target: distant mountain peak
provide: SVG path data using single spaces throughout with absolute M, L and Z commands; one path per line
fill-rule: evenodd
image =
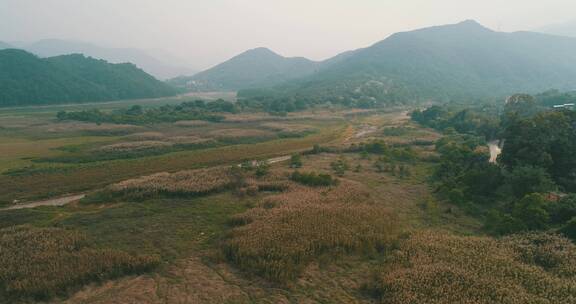
M 302 57 L 284 57 L 265 47 L 260 47 L 248 50 L 216 66 L 190 77 L 179 77 L 170 82 L 176 86 L 185 87 L 192 90 L 203 91 L 233 91 L 243 89 L 257 88 L 274 86 L 286 81 L 310 75 L 317 71 L 318 63 Z
M 273 51 L 268 48 L 264 47 L 260 47 L 252 49 L 251 49 L 244 52 L 239 55 L 238 56 L 238 57 L 243 56 L 265 56 L 282 57 L 284 56 L 282 56 Z
M 484 26 L 477 21 L 472 19 L 468 19 L 466 20 L 465 20 L 456 24 L 457 25 L 474 26 L 479 27 L 483 27 L 484 29 Z
M 276 53 L 274 52 L 268 48 L 264 47 L 256 47 L 258 48 L 254 48 L 247 51 L 248 52 L 261 52 L 272 53 Z
M 134 48 L 119 48 L 103 47 L 86 42 L 73 40 L 56 39 L 53 38 L 40 40 L 30 44 L 23 45 L 22 48 L 41 57 L 50 57 L 63 55 L 80 53 L 93 58 L 102 59 L 112 63 L 124 63 L 129 62 L 134 64 L 159 78 L 165 79 L 179 75 L 186 74 L 193 72 L 184 65 L 180 65 L 178 61 L 172 59 L 173 64 L 164 61 L 156 58 L 156 56 L 150 55 L 147 51 Z
M 456 29 L 470 31 L 488 32 L 492 32 L 494 31 L 486 27 L 477 21 L 472 19 L 468 19 L 454 24 L 448 24 L 448 25 L 432 27 L 433 28 L 441 28 L 439 29 L 445 28 Z

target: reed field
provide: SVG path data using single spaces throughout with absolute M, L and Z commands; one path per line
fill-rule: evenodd
M 96 152 L 103 153 L 113 153 L 135 151 L 140 151 L 161 148 L 171 147 L 172 143 L 161 141 L 140 141 L 136 142 L 129 142 L 113 144 L 100 147 L 94 151 Z
M 232 175 L 229 168 L 225 167 L 215 167 L 204 169 L 181 171 L 173 173 L 161 173 L 128 180 L 110 186 L 105 190 L 115 193 L 121 194 L 125 196 L 140 198 L 153 197 L 159 195 L 169 195 L 180 196 L 204 194 L 221 190 L 230 186 L 233 181 Z
M 56 228 L 35 228 L 28 226 L 14 226 L 0 230 L 0 299 L 7 301 L 24 298 L 41 299 L 47 299 L 54 296 L 65 295 L 72 289 L 87 283 L 111 279 L 128 274 L 140 274 L 151 270 L 160 263 L 158 256 L 132 255 L 118 250 L 91 248 L 89 239 L 83 234 L 77 231 L 67 230 Z
M 485 237 L 455 236 L 442 232 L 424 231 L 412 235 L 392 256 L 391 261 L 374 274 L 365 289 L 382 303 L 468 303 L 472 304 L 489 303 L 574 303 L 576 299 L 576 265 L 573 261 L 576 257 L 576 245 L 559 235 L 541 234 L 517 235 L 500 239 Z
M 371 204 L 369 195 L 361 186 L 352 182 L 344 181 L 332 188 L 311 188 L 299 186 L 293 186 L 283 193 L 265 198 L 259 206 L 235 217 L 233 221 L 241 226 L 234 228 L 223 249 L 226 257 L 240 268 L 275 282 L 286 283 L 295 280 L 309 262 L 323 254 L 354 253 L 370 253 L 381 252 L 391 245 L 399 232 L 397 220 L 391 211 Z

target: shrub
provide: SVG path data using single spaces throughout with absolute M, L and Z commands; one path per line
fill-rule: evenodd
M 327 147 L 323 147 L 317 144 L 315 144 L 312 149 L 304 152 L 303 154 L 308 155 L 313 155 L 323 153 L 327 153 L 332 151 L 333 150 Z
M 290 163 L 290 168 L 301 168 L 302 166 L 302 162 L 301 157 L 299 154 L 295 154 L 291 156 Z
M 567 237 L 571 239 L 575 242 L 576 242 L 576 216 L 569 221 L 567 223 L 561 230 L 562 233 Z
M 270 169 L 270 165 L 267 162 L 263 161 L 265 162 L 259 162 L 256 167 L 255 173 L 256 177 L 263 177 L 269 174 Z
M 344 176 L 345 173 L 348 169 L 349 171 L 349 165 L 345 159 L 340 159 L 336 161 L 331 163 L 330 165 L 333 171 L 339 176 Z
M 512 215 L 516 218 L 522 221 L 525 228 L 529 230 L 537 230 L 546 228 L 549 218 L 548 212 L 545 209 L 546 202 L 543 197 L 539 194 L 531 194 L 526 196 L 514 205 Z
M 506 182 L 510 187 L 514 195 L 520 198 L 531 193 L 543 193 L 555 190 L 555 185 L 550 176 L 543 168 L 526 166 L 527 167 L 517 167 L 506 175 Z
M 291 174 L 291 180 L 292 180 L 301 184 L 314 187 L 318 187 L 331 186 L 337 184 L 337 180 L 330 175 L 326 174 L 318 174 L 314 172 L 302 173 L 296 171 Z
M 561 224 L 565 223 L 576 216 L 576 195 L 572 194 L 565 197 L 556 203 L 552 202 L 547 205 L 547 209 L 550 215 L 551 222 L 554 224 Z

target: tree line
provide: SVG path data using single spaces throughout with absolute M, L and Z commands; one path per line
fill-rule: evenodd
M 553 109 L 548 105 L 565 101 L 550 101 L 551 92 L 537 96 L 523 95 L 512 96 L 504 106 L 491 112 L 480 107 L 455 110 L 452 106 L 434 106 L 422 111 L 412 112 L 412 119 L 420 123 L 443 131 L 446 135 L 436 143 L 436 150 L 441 156 L 433 177 L 437 192 L 442 197 L 463 207 L 473 214 L 483 217 L 488 231 L 495 234 L 505 234 L 523 231 L 552 229 L 559 231 L 576 240 L 576 159 L 573 154 L 576 149 L 576 112 L 566 109 Z M 505 143 L 496 164 L 488 162 L 486 140 L 499 139 Z

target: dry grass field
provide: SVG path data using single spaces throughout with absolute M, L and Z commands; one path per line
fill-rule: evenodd
M 523 303 L 574 303 L 576 299 L 576 282 L 574 278 L 576 274 L 576 245 L 567 239 L 554 235 L 538 234 L 518 235 L 498 240 L 487 237 L 469 237 L 456 236 L 440 232 L 427 231 L 414 234 L 394 253 L 392 261 L 376 272 L 366 287 L 381 303 L 464 303 L 477 304 L 500 303 L 506 304 Z
M 230 186 L 233 181 L 232 175 L 229 168 L 221 167 L 212 167 L 214 168 L 183 171 L 172 173 L 159 173 L 152 175 L 124 181 L 109 186 L 106 190 L 111 192 L 116 193 L 133 198 L 143 198 L 161 195 L 172 195 L 179 196 L 205 194 L 223 189 Z
M 90 241 L 82 233 L 55 228 L 35 228 L 28 226 L 14 226 L 0 230 L 0 285 L 3 289 L 0 293 L 0 300 L 7 301 L 20 298 L 47 299 L 56 295 L 64 295 L 72 289 L 88 282 L 106 280 L 128 274 L 137 274 L 151 270 L 159 264 L 159 258 L 155 256 L 134 256 L 118 250 L 89 248 Z

